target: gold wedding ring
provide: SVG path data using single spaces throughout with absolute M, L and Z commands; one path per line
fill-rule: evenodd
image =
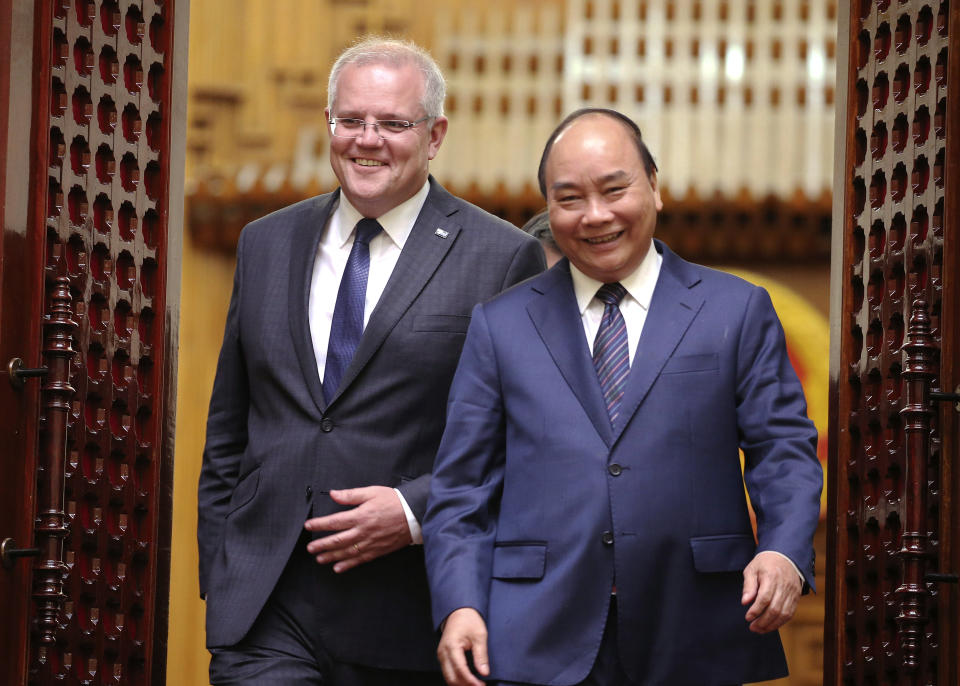
M 362 553 L 361 552 L 361 551 L 358 544 L 354 542 L 353 546 L 357 553 L 358 554 Z

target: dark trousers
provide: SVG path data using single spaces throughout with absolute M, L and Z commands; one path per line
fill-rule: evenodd
M 324 644 L 324 636 L 337 630 L 335 624 L 324 622 L 314 602 L 316 563 L 305 551 L 306 539 L 302 537 L 268 601 L 249 632 L 237 645 L 211 650 L 210 681 L 216 686 L 444 686 L 440 672 L 423 672 L 383 669 L 339 661 L 328 652 Z

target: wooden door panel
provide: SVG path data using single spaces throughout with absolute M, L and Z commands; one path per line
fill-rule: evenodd
M 0 525 L 13 531 L 18 544 L 41 548 L 41 556 L 0 574 L 5 613 L 0 632 L 0 684 L 163 684 L 171 507 L 173 402 L 182 199 L 182 135 L 172 147 L 171 123 L 184 112 L 186 2 L 167 0 L 54 0 L 32 3 L 0 0 L 0 36 L 9 35 L 10 58 L 0 69 L 0 97 L 10 134 L 2 147 L 4 204 L 4 229 L 0 270 L 0 364 L 17 355 L 29 366 L 47 366 L 47 375 L 17 390 L 0 378 L 1 468 L 17 478 L 0 479 Z M 181 46 L 175 61 L 174 35 Z
M 55 2 L 50 24 L 51 65 L 48 88 L 52 98 L 45 133 L 50 143 L 44 275 L 48 292 L 59 277 L 68 281 L 76 332 L 69 380 L 76 393 L 69 408 L 63 501 L 69 532 L 65 547 L 63 622 L 51 644 L 38 633 L 32 643 L 31 677 L 38 683 L 90 679 L 94 683 L 149 684 L 156 668 L 154 647 L 166 628 L 155 616 L 157 585 L 165 589 L 164 524 L 170 513 L 160 510 L 169 470 L 162 447 L 166 411 L 166 284 L 172 56 L 170 36 L 175 4 L 168 0 L 110 1 Z
M 829 520 L 825 684 L 956 684 L 956 587 L 926 575 L 954 572 L 952 521 L 956 521 L 957 489 L 952 470 L 956 462 L 955 419 L 951 410 L 930 401 L 929 391 L 955 385 L 958 318 L 956 309 L 957 221 L 947 210 L 960 191 L 960 179 L 947 173 L 948 146 L 955 147 L 956 129 L 947 123 L 956 119 L 957 62 L 956 12 L 946 0 L 851 1 L 840 44 L 848 46 L 845 108 L 838 138 L 839 156 L 835 220 L 833 333 L 841 339 L 832 363 Z
M 41 365 L 40 343 L 42 284 L 38 269 L 42 256 L 42 241 L 34 240 L 30 228 L 36 220 L 36 208 L 31 201 L 30 186 L 36 172 L 30 170 L 34 151 L 31 133 L 35 111 L 30 98 L 22 97 L 33 90 L 34 9 L 31 3 L 2 0 L 0 4 L 0 181 L 0 222 L 3 232 L 0 241 L 0 418 L 0 541 L 10 538 L 17 548 L 31 548 L 35 545 L 34 531 L 37 418 L 40 378 L 35 378 L 16 388 L 10 381 L 8 366 L 11 360 L 20 357 L 29 368 Z M 0 622 L 0 683 L 12 685 L 26 683 L 28 627 L 32 610 L 31 587 L 33 558 L 23 558 L 14 560 L 9 568 L 0 566 L 0 604 L 3 608 L 3 618 Z

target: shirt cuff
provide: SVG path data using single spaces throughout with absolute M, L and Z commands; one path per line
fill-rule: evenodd
M 783 558 L 789 562 L 799 576 L 801 583 L 802 588 L 806 581 L 804 575 L 800 571 L 796 564 L 787 556 L 777 551 L 773 550 L 766 550 L 756 554 L 759 555 L 765 553 L 771 553 L 779 556 Z
M 422 531 L 419 523 L 413 513 L 406 500 L 399 489 L 393 488 L 399 499 L 409 526 L 411 537 L 411 545 L 418 545 L 423 543 Z

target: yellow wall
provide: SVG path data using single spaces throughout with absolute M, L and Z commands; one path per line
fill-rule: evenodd
M 232 284 L 234 258 L 196 250 L 191 243 L 188 231 L 184 241 L 175 459 L 170 612 L 167 671 L 168 683 L 195 686 L 207 683 L 208 654 L 204 646 L 204 605 L 199 596 L 197 572 L 198 557 L 196 541 L 197 507 L 196 489 L 199 476 L 208 403 Z

